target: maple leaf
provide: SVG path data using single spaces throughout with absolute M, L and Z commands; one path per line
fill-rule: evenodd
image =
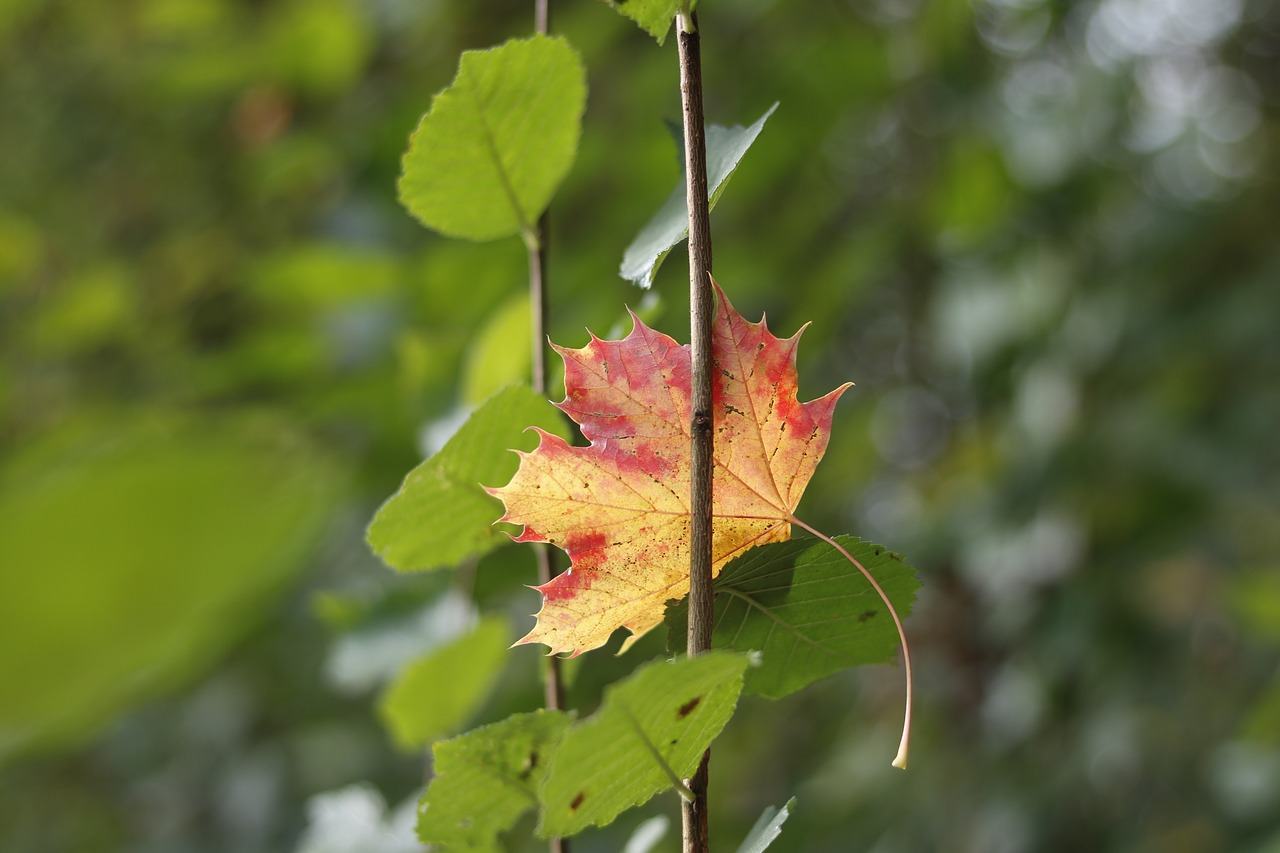
M 539 447 L 520 454 L 520 465 L 509 485 L 487 491 L 503 500 L 506 510 L 501 520 L 523 525 L 518 542 L 550 542 L 570 554 L 571 568 L 538 588 L 544 597 L 535 628 L 517 643 L 545 643 L 553 653 L 579 653 L 603 645 L 619 626 L 631 632 L 624 649 L 663 619 L 665 602 L 688 594 L 690 554 L 690 350 L 633 316 L 633 331 L 622 341 L 604 341 L 594 336 L 581 350 L 554 346 L 565 362 L 566 399 L 557 405 L 579 425 L 590 446 L 574 446 L 541 430 Z M 756 545 L 790 539 L 793 513 L 828 443 L 833 409 L 848 383 L 809 403 L 798 402 L 795 352 L 802 329 L 790 338 L 777 339 L 762 322 L 752 324 L 737 313 L 717 285 L 718 307 L 712 334 L 714 369 L 713 576 L 732 558 Z

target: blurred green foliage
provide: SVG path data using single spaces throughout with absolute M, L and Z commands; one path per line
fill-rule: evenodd
M 741 125 L 781 102 L 715 212 L 716 275 L 748 318 L 766 310 L 781 335 L 813 320 L 799 358 L 805 390 L 855 381 L 801 512 L 817 527 L 885 542 L 919 567 L 925 589 L 908 624 L 917 664 L 917 730 L 908 774 L 889 768 L 901 697 L 900 673 L 887 667 L 831 678 L 777 704 L 748 697 L 715 746 L 713 836 L 735 844 L 765 807 L 798 798 L 778 843 L 783 850 L 1270 850 L 1280 843 L 1280 393 L 1280 250 L 1276 241 L 1280 16 L 1266 0 L 826 0 L 804 4 L 738 0 L 700 5 L 709 120 Z M 526 251 L 517 239 L 476 247 L 424 232 L 395 202 L 400 154 L 432 95 L 452 80 L 459 53 L 530 33 L 531 9 L 447 0 L 137 0 L 108 4 L 2 0 L 0 17 L 0 611 L 4 616 L 0 742 L 15 754 L 0 775 L 0 848 L 7 850 L 288 851 L 303 832 L 309 797 L 367 779 L 394 805 L 420 788 L 422 759 L 398 755 L 376 717 L 374 693 L 409 661 L 467 628 L 473 613 L 444 619 L 443 591 L 530 624 L 532 558 L 508 547 L 448 576 L 395 577 L 365 551 L 362 527 L 413 466 L 450 435 L 459 407 L 526 369 L 489 326 L 519 312 Z M 665 120 L 679 115 L 675 57 L 599 2 L 556 3 L 555 25 L 584 55 L 590 91 L 579 157 L 551 207 L 551 339 L 572 347 L 609 330 L 642 295 L 615 275 L 622 252 L 679 176 Z M 474 725 L 537 705 L 537 650 L 518 648 Z M 589 713 L 606 683 L 662 649 L 651 640 L 618 659 L 601 652 L 575 661 L 571 703 Z M 657 277 L 658 327 L 685 338 L 684 264 L 667 263 Z M 650 810 L 581 836 L 579 850 L 612 850 Z

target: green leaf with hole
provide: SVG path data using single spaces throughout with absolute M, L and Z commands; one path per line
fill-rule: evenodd
M 749 832 L 747 837 L 738 849 L 737 853 L 763 853 L 780 834 L 782 824 L 786 821 L 794 807 L 796 801 L 794 797 L 785 803 L 781 809 L 767 807 Z
M 508 541 L 507 532 L 516 528 L 493 524 L 502 514 L 501 503 L 484 492 L 482 486 L 507 483 L 515 472 L 519 460 L 511 448 L 532 449 L 537 443 L 537 434 L 526 427 L 534 425 L 568 440 L 568 430 L 563 416 L 542 396 L 523 386 L 513 386 L 500 391 L 478 408 L 441 450 L 409 473 L 399 491 L 377 512 L 366 536 L 371 548 L 391 567 L 405 572 L 449 566 L 482 555 Z
M 814 539 L 798 539 L 756 547 L 728 564 L 714 582 L 715 608 L 713 648 L 762 652 L 762 663 L 747 674 L 746 691 L 771 698 L 780 698 L 848 667 L 894 661 L 899 641 L 892 619 L 880 598 L 861 573 L 828 544 Z M 909 613 L 919 584 L 914 571 L 899 555 L 849 535 L 835 538 L 873 574 L 904 620 Z M 669 648 L 683 650 L 687 629 L 687 601 L 668 607 L 666 618 Z
M 642 229 L 625 251 L 619 275 L 644 288 L 650 287 L 661 264 L 671 250 L 688 236 L 688 213 L 685 183 L 683 178 L 655 215 Z M 707 128 L 706 143 L 709 202 L 713 209 L 742 158 L 751 146 L 779 104 L 775 103 L 761 118 L 749 127 L 711 125 Z
M 418 748 L 459 728 L 470 717 L 489 694 L 506 660 L 510 642 L 508 621 L 500 617 L 491 616 L 483 619 L 470 631 L 439 647 L 408 665 L 387 688 L 379 703 L 379 713 L 397 745 L 406 751 Z
M 398 186 L 401 203 L 426 226 L 449 236 L 475 240 L 489 240 L 522 233 L 530 234 L 575 158 L 586 99 L 585 71 L 577 52 L 562 38 L 540 35 L 524 40 L 513 40 L 491 50 L 463 52 L 454 83 L 434 97 L 430 109 L 411 136 Z
M 748 657 L 724 652 L 713 652 L 694 658 L 651 662 L 606 690 L 601 709 L 569 731 L 554 754 L 542 794 L 543 812 L 538 832 L 545 836 L 569 836 L 588 826 L 609 824 L 623 810 L 643 803 L 693 773 L 703 753 L 731 717 L 741 691 Z
M 563 712 L 541 710 L 515 716 L 433 745 L 434 777 L 420 802 L 417 829 L 420 840 L 438 847 L 482 853 L 494 853 L 506 849 L 498 843 L 498 835 L 514 826 L 522 814 L 538 805 L 537 792 L 545 778 L 551 753 L 573 719 Z
M 642 29 L 655 39 L 659 45 L 663 45 L 675 17 L 685 4 L 685 0 L 604 0 L 607 4 L 624 16 L 632 20 Z M 697 5 L 695 0 L 689 0 L 688 4 L 691 11 Z

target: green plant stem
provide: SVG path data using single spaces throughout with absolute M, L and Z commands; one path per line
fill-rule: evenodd
M 697 20 L 686 6 L 676 20 L 683 116 L 687 207 L 689 216 L 690 303 L 691 325 L 691 541 L 688 653 L 694 656 L 710 650 L 713 625 L 712 558 L 712 520 L 713 420 L 711 339 L 714 298 L 711 286 L 712 250 L 708 195 L 700 43 Z M 698 770 L 686 783 L 694 797 L 682 803 L 684 853 L 705 853 L 709 850 L 707 805 L 708 769 L 710 749 L 703 754 Z
M 684 802 L 691 802 L 696 797 L 693 793 L 679 777 L 650 739 L 639 722 L 631 711 L 625 705 L 621 705 L 620 710 L 625 715 L 632 727 L 637 737 L 650 755 L 672 783 Z

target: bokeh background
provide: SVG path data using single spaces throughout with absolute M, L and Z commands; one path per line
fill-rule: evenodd
M 815 526 L 881 541 L 910 558 L 926 585 L 908 626 L 917 660 L 917 725 L 910 772 L 889 768 L 900 718 L 901 670 L 882 666 L 829 679 L 779 704 L 747 699 L 714 751 L 713 835 L 729 850 L 765 806 L 799 798 L 776 849 L 816 851 L 1280 851 L 1280 57 L 1280 6 L 1264 0 L 704 0 L 704 59 L 709 120 L 745 125 L 781 102 L 714 214 L 716 273 L 742 312 L 785 334 L 812 320 L 799 353 L 803 392 L 813 397 L 850 378 L 829 451 L 801 509 Z M 532 31 L 525 4 L 418 0 L 1 0 L 0 26 L 0 850 L 27 851 L 411 851 L 412 802 L 424 779 L 422 752 L 398 750 L 378 717 L 378 689 L 409 660 L 458 630 L 478 607 L 509 616 L 513 638 L 530 626 L 532 557 L 512 547 L 456 571 L 398 578 L 368 553 L 362 531 L 377 507 L 480 399 L 529 368 L 523 245 L 453 243 L 422 230 L 395 202 L 399 155 L 432 94 L 451 82 L 459 53 Z M 665 120 L 679 117 L 675 56 L 596 0 L 558 0 L 554 24 L 583 54 L 591 90 L 580 157 L 552 207 L 550 337 L 571 347 L 621 328 L 626 303 L 681 340 L 687 339 L 685 266 L 677 251 L 647 294 L 616 277 L 622 250 L 680 177 Z M 463 723 L 476 725 L 537 704 L 537 651 L 517 649 L 495 693 Z M 619 659 L 600 652 L 580 658 L 571 698 L 589 711 L 606 681 L 661 650 L 659 637 Z M 669 794 L 575 848 L 616 851 L 642 818 L 677 812 Z

